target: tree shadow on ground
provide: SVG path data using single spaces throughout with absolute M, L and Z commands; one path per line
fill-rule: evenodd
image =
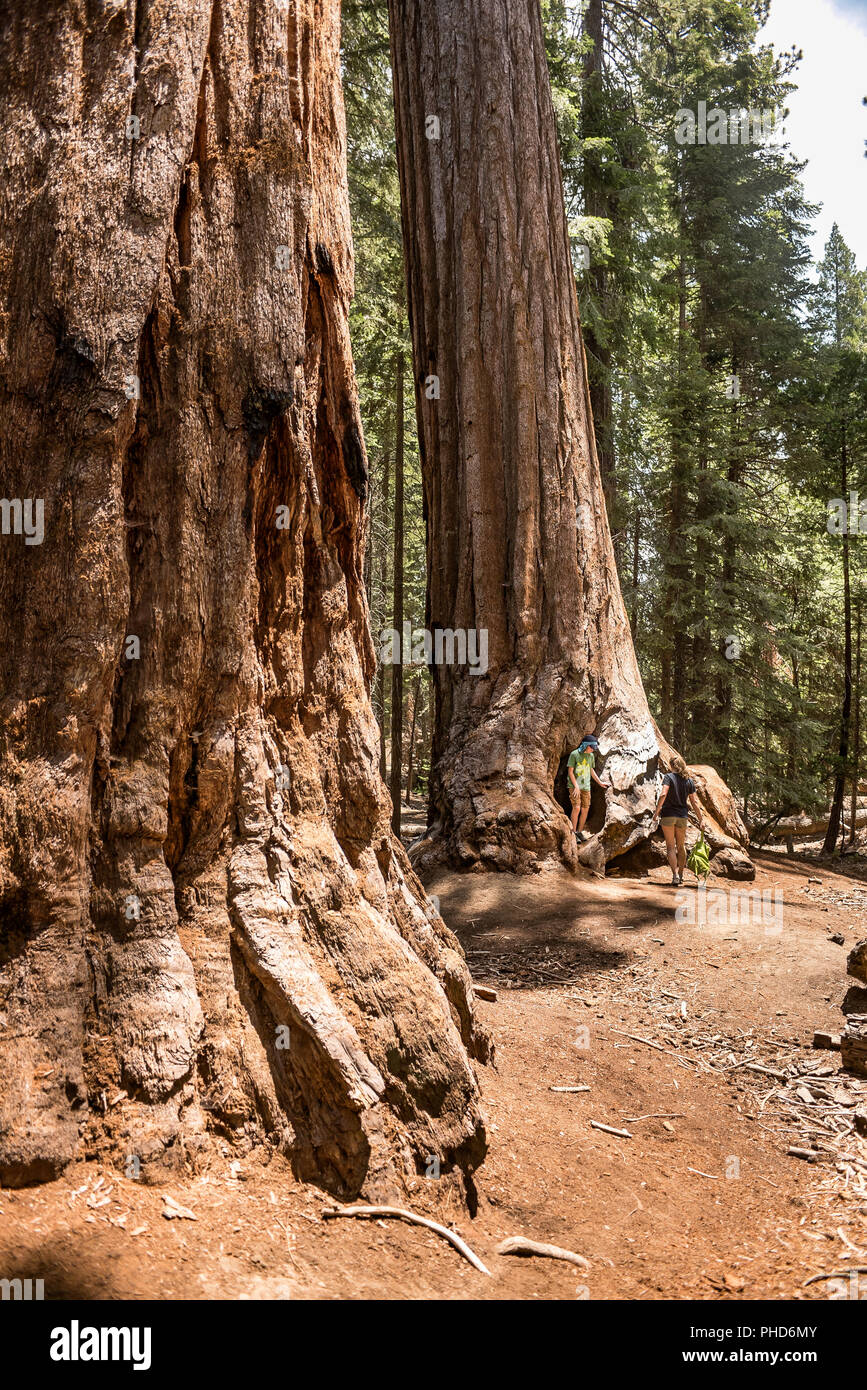
M 19 1251 L 12 1257 L 4 1258 L 0 1278 L 10 1281 L 31 1281 L 31 1300 L 37 1301 L 36 1281 L 42 1280 L 42 1301 L 87 1301 L 110 1300 L 116 1297 L 111 1285 L 110 1271 L 106 1271 L 106 1251 L 103 1245 L 91 1254 L 86 1250 L 87 1238 L 77 1235 L 75 1252 L 61 1252 L 49 1245 Z M 14 1300 L 16 1291 L 10 1288 L 10 1301 Z
M 759 850 L 751 846 L 749 852 L 754 862 L 770 872 L 779 872 L 786 869 L 797 870 L 818 876 L 824 873 L 837 875 L 867 886 L 867 856 L 862 853 L 834 857 L 797 850 L 794 855 L 787 855 L 784 851 L 774 852 L 766 848 Z
M 672 925 L 676 901 L 659 899 L 660 885 L 631 883 L 627 886 L 588 885 L 569 876 L 522 879 L 500 874 L 438 874 L 429 888 L 443 917 L 464 948 L 475 981 L 524 989 L 575 985 L 594 975 L 621 968 L 633 960 L 633 943 L 656 928 L 659 932 Z

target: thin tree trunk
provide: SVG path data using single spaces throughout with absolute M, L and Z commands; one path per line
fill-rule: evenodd
M 854 708 L 853 754 L 850 843 L 855 845 L 856 833 L 858 786 L 860 771 L 860 713 L 861 691 L 861 596 L 859 592 L 856 608 L 856 642 Z
M 678 286 L 678 389 L 680 401 L 673 423 L 671 480 L 669 493 L 664 626 L 664 645 L 662 657 L 661 724 L 668 738 L 678 745 L 683 742 L 685 711 L 686 639 L 681 608 L 685 596 L 683 551 L 685 543 L 683 528 L 686 497 L 687 458 L 686 353 L 687 319 L 684 194 L 681 180 L 680 195 L 680 228 L 677 282 Z
M 708 572 L 702 555 L 697 555 L 693 544 L 694 561 L 692 571 L 684 576 L 684 590 L 692 594 L 692 609 L 695 615 L 689 674 L 686 686 L 689 724 L 688 738 L 682 746 L 688 745 L 691 757 L 698 762 L 707 762 L 712 743 L 711 734 L 713 722 L 710 701 L 712 674 L 710 668 L 713 651 L 707 601 Z M 696 434 L 697 472 L 694 509 L 696 527 L 709 526 L 709 503 L 707 483 L 709 466 L 707 418 L 703 410 L 699 417 Z M 702 310 L 698 327 L 698 348 L 703 369 L 708 370 L 705 293 L 702 289 Z
M 411 805 L 414 771 L 414 754 L 417 718 L 421 684 L 421 673 L 418 673 L 414 682 L 412 716 L 409 740 L 407 767 L 406 792 L 406 802 L 407 806 Z
M 387 758 L 386 753 L 387 731 L 386 666 L 382 658 L 378 661 L 376 677 L 377 701 L 380 713 L 379 732 L 379 757 L 380 775 L 383 782 L 387 782 Z M 387 611 L 386 598 L 388 591 L 388 547 L 384 540 L 379 551 L 381 584 L 380 595 L 382 605 L 379 615 L 383 620 Z M 387 519 L 390 487 L 390 454 L 391 440 L 386 438 L 383 469 L 383 511 Z
M 364 581 L 368 610 L 373 618 L 376 605 L 375 583 L 377 566 L 376 561 L 377 551 L 376 544 L 377 532 L 376 527 L 380 504 L 377 487 L 371 476 L 366 517 L 364 554 Z M 372 693 L 373 710 L 381 728 L 382 709 L 380 701 L 379 672 L 377 671 Z
M 833 853 L 842 821 L 846 767 L 848 753 L 852 692 L 852 648 L 849 530 L 847 526 L 842 536 L 842 553 L 844 596 L 844 692 L 841 713 L 837 771 L 835 777 L 828 828 L 823 845 L 823 853 Z M 841 496 L 847 499 L 849 486 L 848 445 L 845 416 L 841 421 L 840 466 Z M 835 262 L 835 339 L 838 350 L 842 347 L 843 336 L 839 261 Z
M 732 664 L 726 657 L 727 634 L 723 633 L 720 638 L 721 661 L 717 682 L 715 720 L 717 757 L 723 777 L 728 775 L 730 756 L 734 699 Z M 720 589 L 723 611 L 728 614 L 735 610 L 737 603 L 735 588 L 737 563 L 737 542 L 732 530 L 727 530 L 721 546 L 723 554 Z M 730 412 L 730 436 L 727 480 L 734 490 L 741 484 L 742 468 L 738 435 L 738 401 L 732 400 Z M 732 375 L 737 373 L 737 361 L 733 358 L 731 363 Z
M 429 832 L 415 860 L 527 871 L 547 857 L 576 862 L 569 822 L 551 794 L 561 759 L 594 727 L 615 791 L 608 796 L 604 829 L 580 851 L 583 860 L 599 865 L 646 835 L 652 816 L 659 747 L 641 683 L 615 565 L 591 423 L 588 391 L 538 0 L 389 0 L 405 252 L 428 541 L 427 627 L 441 642 L 432 664 L 435 700 Z M 440 382 L 439 397 L 425 389 L 433 376 Z
M 19 1 L 0 13 L 0 136 L 10 172 L 0 205 L 0 491 L 43 500 L 45 544 L 30 547 L 4 536 L 0 586 L 0 924 L 0 1181 L 9 1186 L 53 1177 L 76 1156 L 106 1154 L 166 1169 L 209 1141 L 269 1134 L 305 1176 L 350 1197 L 361 1189 L 386 1200 L 437 1153 L 442 1172 L 474 1166 L 485 1147 L 469 1056 L 488 1047 L 473 1023 L 471 982 L 455 940 L 433 913 L 389 828 L 387 791 L 376 775 L 376 730 L 367 690 L 374 668 L 360 542 L 367 474 L 347 328 L 352 280 L 336 0 L 252 0 L 101 7 Z M 106 1117 L 98 1097 L 125 1092 Z
M 410 654 L 404 650 L 404 441 L 405 437 L 404 404 L 404 354 L 399 352 L 396 359 L 395 403 L 396 421 L 394 521 L 393 554 L 393 627 L 400 637 L 400 658 L 393 662 L 391 683 L 390 784 L 392 803 L 392 830 L 399 837 L 401 824 L 402 753 L 403 729 L 403 664 Z
M 418 780 L 418 769 L 421 764 L 429 771 L 430 757 L 431 731 L 431 703 L 427 694 L 422 706 L 419 745 L 420 752 L 416 762 L 416 769 L 415 780 Z
M 852 639 L 849 537 L 847 529 L 842 536 L 842 555 L 844 598 L 844 690 L 840 719 L 838 757 L 827 832 L 823 844 L 823 853 L 830 854 L 834 852 L 841 829 L 845 788 L 846 766 L 848 758 L 852 695 Z M 841 451 L 841 497 L 848 497 L 848 457 L 846 425 L 843 420 Z
M 797 723 L 792 719 L 787 738 L 787 776 L 790 781 L 794 782 L 796 776 L 798 753 Z M 792 668 L 792 683 L 799 711 L 801 706 L 800 671 L 799 661 L 797 652 L 793 651 L 791 656 Z M 793 604 L 792 616 L 790 626 L 794 631 L 798 604 L 797 595 Z
M 638 631 L 638 599 L 640 580 L 640 511 L 636 505 L 634 519 L 634 526 L 632 568 L 632 601 L 631 628 L 633 643 L 637 643 Z

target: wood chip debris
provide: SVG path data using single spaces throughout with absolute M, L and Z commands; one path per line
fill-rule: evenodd
M 183 1219 L 196 1220 L 198 1219 L 194 1212 L 188 1208 L 183 1206 L 168 1194 L 163 1194 L 164 1208 L 161 1215 L 166 1219 Z
M 473 989 L 476 997 L 485 1001 L 496 1002 L 498 998 L 497 990 L 486 986 L 474 984 Z

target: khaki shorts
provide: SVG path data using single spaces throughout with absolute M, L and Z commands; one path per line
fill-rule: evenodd
M 590 789 L 575 789 L 570 782 L 569 789 L 570 800 L 573 806 L 578 805 L 582 806 L 590 804 L 591 796 Z
M 664 816 L 660 818 L 660 825 L 666 827 L 680 827 L 685 829 L 688 823 L 687 817 Z

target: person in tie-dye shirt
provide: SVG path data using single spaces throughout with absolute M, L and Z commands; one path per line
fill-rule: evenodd
M 585 823 L 589 812 L 591 799 L 591 779 L 604 789 L 606 784 L 599 778 L 594 769 L 598 743 L 595 737 L 591 735 L 585 737 L 576 749 L 570 753 L 567 765 L 567 775 L 570 799 L 572 807 L 571 823 L 579 841 L 583 841 L 588 838 L 584 830 Z

